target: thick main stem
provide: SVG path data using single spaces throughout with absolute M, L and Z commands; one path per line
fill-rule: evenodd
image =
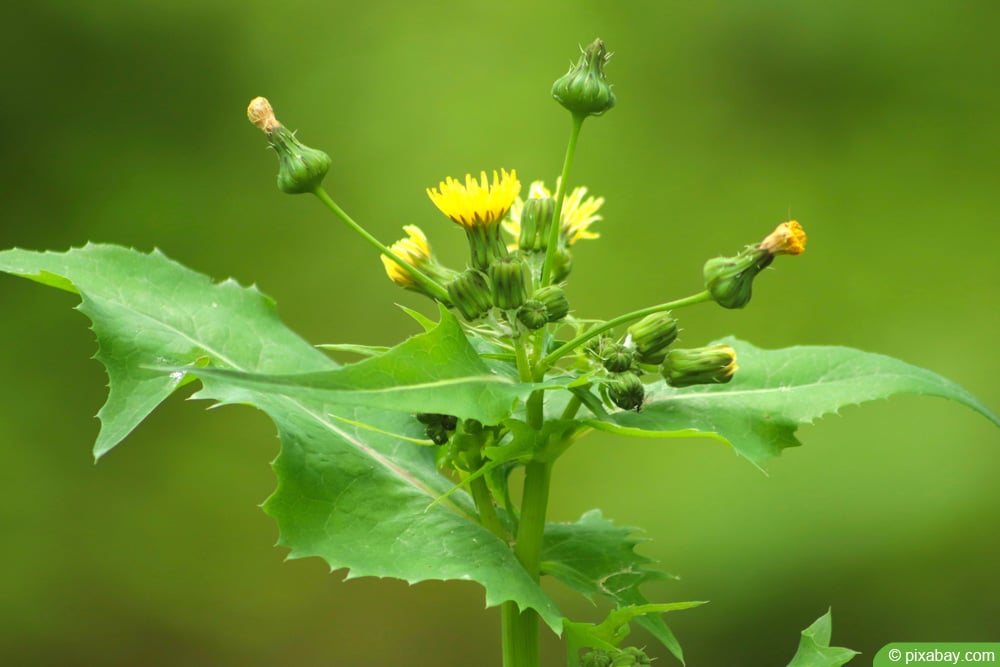
M 537 582 L 540 578 L 541 558 L 552 466 L 552 461 L 532 461 L 526 465 L 524 486 L 514 553 L 530 577 Z M 539 615 L 531 608 L 520 613 L 515 602 L 505 602 L 502 607 L 503 667 L 538 667 L 540 663 L 539 644 Z M 571 166 L 579 136 L 585 116 L 574 115 L 571 133 L 558 185 L 555 208 L 550 226 L 547 246 L 539 284 L 543 286 L 550 284 L 561 231 L 561 214 Z M 516 358 L 521 381 L 544 380 L 544 372 L 529 362 L 523 339 L 515 341 Z M 533 429 L 540 430 L 544 424 L 544 396 L 540 389 L 530 395 L 526 405 L 527 422 Z
M 514 553 L 526 571 L 535 581 L 539 581 L 544 530 L 552 468 L 551 462 L 534 461 L 526 466 L 521 514 Z M 504 667 L 538 667 L 540 658 L 539 647 L 539 615 L 532 608 L 519 613 L 515 603 L 507 602 L 502 609 Z
M 514 552 L 519 561 L 529 575 L 537 582 L 540 578 L 540 566 L 552 466 L 551 462 L 533 461 L 526 466 L 520 516 Z M 501 609 L 504 667 L 539 667 L 539 618 L 537 612 L 530 609 L 520 612 L 515 602 L 506 602 Z M 542 390 L 537 390 L 530 395 L 526 405 L 527 421 L 534 429 L 541 429 L 544 423 L 544 398 Z

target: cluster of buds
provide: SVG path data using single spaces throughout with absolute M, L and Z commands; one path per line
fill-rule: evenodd
M 650 659 L 643 650 L 637 647 L 627 647 L 623 649 L 606 650 L 602 649 L 595 649 L 582 656 L 580 663 L 581 667 L 648 667 L 652 664 Z
M 432 413 L 421 413 L 416 415 L 417 420 L 425 426 L 425 433 L 432 442 L 437 445 L 441 445 L 447 443 L 451 435 L 456 429 L 458 422 L 457 418 L 451 415 Z
M 737 368 L 735 350 L 728 346 L 715 345 L 697 348 L 683 349 L 669 347 L 678 337 L 678 322 L 667 312 L 658 312 L 647 316 L 629 326 L 623 338 L 617 341 L 605 335 L 595 340 L 589 348 L 591 356 L 600 364 L 607 376 L 603 391 L 610 403 L 624 410 L 641 410 L 645 397 L 645 387 L 641 380 L 646 371 L 656 370 L 668 385 L 676 388 L 700 384 L 720 384 L 730 382 Z

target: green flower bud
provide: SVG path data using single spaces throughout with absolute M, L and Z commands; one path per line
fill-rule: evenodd
M 618 343 L 614 343 L 607 346 L 602 350 L 601 357 L 602 365 L 609 371 L 615 373 L 623 373 L 631 368 L 634 361 L 634 355 L 632 351 L 623 345 Z
M 508 256 L 498 260 L 489 266 L 488 271 L 493 290 L 493 303 L 496 307 L 506 310 L 516 309 L 523 305 L 527 298 L 527 291 L 531 281 L 530 270 L 525 262 L 520 258 Z
M 581 667 L 612 667 L 613 659 L 611 655 L 606 651 L 599 649 L 594 649 L 583 656 L 581 660 Z
M 666 312 L 652 314 L 633 324 L 627 330 L 632 342 L 635 346 L 640 363 L 658 364 L 662 362 L 666 353 L 666 348 L 677 338 L 678 332 L 677 322 Z
M 645 396 L 645 389 L 638 375 L 630 372 L 615 374 L 607 386 L 607 393 L 613 403 L 624 410 L 640 410 Z
M 752 295 L 752 283 L 754 278 L 773 261 L 774 256 L 757 247 L 750 246 L 734 257 L 718 257 L 708 260 L 705 264 L 703 270 L 706 288 L 719 305 L 731 309 L 742 308 L 748 304 Z
M 551 197 L 530 197 L 524 203 L 520 217 L 520 231 L 518 241 L 518 247 L 523 250 L 530 251 L 544 250 L 547 246 L 549 230 L 554 214 L 555 202 Z
M 666 355 L 661 367 L 661 372 L 668 385 L 675 387 L 683 387 L 700 384 L 726 383 L 730 381 L 737 369 L 735 349 L 727 345 L 712 345 L 704 347 L 691 349 L 672 349 Z
M 473 269 L 469 269 L 459 275 L 447 285 L 447 292 L 452 302 L 458 309 L 466 320 L 472 321 L 487 313 L 492 305 L 490 289 L 483 274 Z
M 652 664 L 649 658 L 641 649 L 636 647 L 625 647 L 614 659 L 612 663 L 612 667 L 647 667 Z
M 305 146 L 275 118 L 272 108 L 266 98 L 258 97 L 252 100 L 247 111 L 249 120 L 267 134 L 270 145 L 276 152 L 279 159 L 278 188 L 283 192 L 290 194 L 310 193 L 315 191 L 321 184 L 331 165 L 331 159 L 325 152 Z
M 547 310 L 544 303 L 534 299 L 530 299 L 523 304 L 517 313 L 518 320 L 528 329 L 534 331 L 540 329 L 548 323 Z
M 587 343 L 586 347 L 588 351 L 597 357 L 603 359 L 608 349 L 612 346 L 618 344 L 613 341 L 611 337 L 605 334 L 601 334 L 592 339 Z
M 611 86 L 605 78 L 604 66 L 610 57 L 602 40 L 598 39 L 582 51 L 581 57 L 577 64 L 571 67 L 568 73 L 555 82 L 552 89 L 552 96 L 575 116 L 580 117 L 591 115 L 600 115 L 613 107 L 616 100 Z
M 780 224 L 756 246 L 748 246 L 735 257 L 719 257 L 711 259 L 705 264 L 703 270 L 706 286 L 716 302 L 726 308 L 743 308 L 751 300 L 753 279 L 779 255 L 799 255 L 804 251 L 807 239 L 805 232 L 800 223 L 793 219 Z
M 564 319 L 569 311 L 569 305 L 563 289 L 556 285 L 551 285 L 538 289 L 531 298 L 540 302 L 545 306 L 548 322 L 555 322 Z
M 571 253 L 567 248 L 558 247 L 553 255 L 552 274 L 552 282 L 556 283 L 564 281 L 568 276 L 572 269 L 573 261 Z
M 432 424 L 427 424 L 425 430 L 426 437 L 437 445 L 442 445 L 448 442 L 450 434 L 442 423 L 434 423 Z
M 418 413 L 415 418 L 420 422 L 425 425 L 425 435 L 435 444 L 440 445 L 444 444 L 449 440 L 450 432 L 456 429 L 457 420 L 454 416 L 434 413 Z

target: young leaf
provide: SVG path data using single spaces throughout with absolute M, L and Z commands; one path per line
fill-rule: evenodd
M 802 632 L 798 649 L 788 667 L 840 667 L 854 658 L 859 653 L 850 649 L 838 647 L 829 647 L 832 631 L 832 616 L 830 610 Z
M 676 431 L 692 429 L 721 436 L 740 454 L 759 466 L 788 447 L 801 445 L 794 434 L 799 425 L 837 411 L 842 407 L 903 393 L 942 397 L 964 404 L 1000 426 L 1000 419 L 975 397 L 955 383 L 937 374 L 889 357 L 844 347 L 824 346 L 799 346 L 776 350 L 764 350 L 742 341 L 729 338 L 722 341 L 736 349 L 739 369 L 730 383 L 673 389 L 661 381 L 647 386 L 649 401 L 640 412 L 618 412 L 611 415 L 609 427 L 623 433 L 676 436 Z
M 557 632 L 563 623 L 558 609 L 515 559 L 508 545 L 475 521 L 472 502 L 464 492 L 454 493 L 444 502 L 428 507 L 453 485 L 435 469 L 432 450 L 386 434 L 423 435 L 415 419 L 404 413 L 305 400 L 233 384 L 206 373 L 198 397 L 257 406 L 274 419 L 283 448 L 274 465 L 279 487 L 263 507 L 279 523 L 280 544 L 291 549 L 291 557 L 320 556 L 333 568 L 350 568 L 349 576 L 397 577 L 412 583 L 429 579 L 473 580 L 484 586 L 489 606 L 513 599 L 521 609 L 532 607 Z M 278 321 L 273 302 L 256 290 L 228 281 L 217 284 L 155 252 L 148 254 L 119 247 L 93 244 L 64 253 L 41 253 L 16 249 L 0 252 L 0 270 L 81 295 L 80 310 L 92 319 L 99 346 L 98 358 L 108 370 L 111 386 L 108 401 L 101 411 L 102 429 L 94 452 L 99 456 L 114 446 L 183 381 L 160 368 L 189 367 L 200 372 L 199 359 L 242 374 L 293 374 L 330 372 L 338 365 Z M 446 325 L 439 338 L 426 340 L 454 347 L 460 345 Z M 382 434 L 344 421 L 381 428 Z
M 543 549 L 542 564 L 543 573 L 552 575 L 584 596 L 591 597 L 596 594 L 612 600 L 618 608 L 641 608 L 648 603 L 639 588 L 644 582 L 672 578 L 668 574 L 649 568 L 651 560 L 636 553 L 633 548 L 643 539 L 631 536 L 638 530 L 632 527 L 617 527 L 602 516 L 600 510 L 590 510 L 574 523 L 551 523 L 546 526 Z M 679 660 L 683 663 L 683 652 L 675 637 L 659 613 L 650 614 L 644 613 L 636 618 L 636 622 L 646 628 Z M 676 603 L 671 609 L 689 608 L 701 604 L 701 602 Z

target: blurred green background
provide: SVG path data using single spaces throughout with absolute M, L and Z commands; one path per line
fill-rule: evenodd
M 445 176 L 502 166 L 551 183 L 560 166 L 570 120 L 547 93 L 581 45 L 600 35 L 616 54 L 608 68 L 619 106 L 585 125 L 572 180 L 607 198 L 599 241 L 579 244 L 568 296 L 579 316 L 607 316 L 698 290 L 702 261 L 754 241 L 789 216 L 801 220 L 811 237 L 807 253 L 763 274 L 747 311 L 702 307 L 683 312 L 684 342 L 695 345 L 730 332 L 763 346 L 843 344 L 897 356 L 957 380 L 994 409 L 1000 408 L 997 374 L 1000 111 L 1000 4 L 993 2 L 512 2 L 502 3 L 15 2 L 0 25 L 3 75 L 0 246 L 61 250 L 90 240 L 153 248 L 216 278 L 255 283 L 277 300 L 284 320 L 311 341 L 393 344 L 416 330 L 392 303 L 428 307 L 389 283 L 376 256 L 309 197 L 284 197 L 273 187 L 277 162 L 243 112 L 252 95 L 268 95 L 284 122 L 334 158 L 327 188 L 344 207 L 387 243 L 399 237 L 402 224 L 421 224 L 444 259 L 461 263 L 465 236 L 436 212 L 423 191 Z M 0 448 L 5 501 L 0 506 L 0 665 L 499 665 L 498 617 L 475 584 L 342 580 L 316 559 L 284 563 L 273 522 L 256 507 L 273 489 L 274 428 L 260 412 L 171 400 L 95 468 L 90 454 L 106 379 L 74 297 L 1 276 Z M 599 435 L 580 442 L 557 467 L 551 518 L 570 521 L 592 506 L 653 538 L 641 550 L 684 579 L 647 590 L 654 600 L 708 599 L 711 604 L 669 618 L 692 666 L 786 665 L 803 628 L 832 605 L 835 643 L 863 651 L 861 666 L 887 641 L 1000 640 L 1000 483 L 1000 438 L 986 420 L 957 405 L 930 398 L 905 397 L 852 408 L 799 431 L 805 447 L 788 451 L 763 475 L 724 446 L 707 441 L 633 441 Z M 597 621 L 603 612 L 551 588 L 570 615 Z M 546 644 L 548 664 L 561 664 L 555 639 Z

